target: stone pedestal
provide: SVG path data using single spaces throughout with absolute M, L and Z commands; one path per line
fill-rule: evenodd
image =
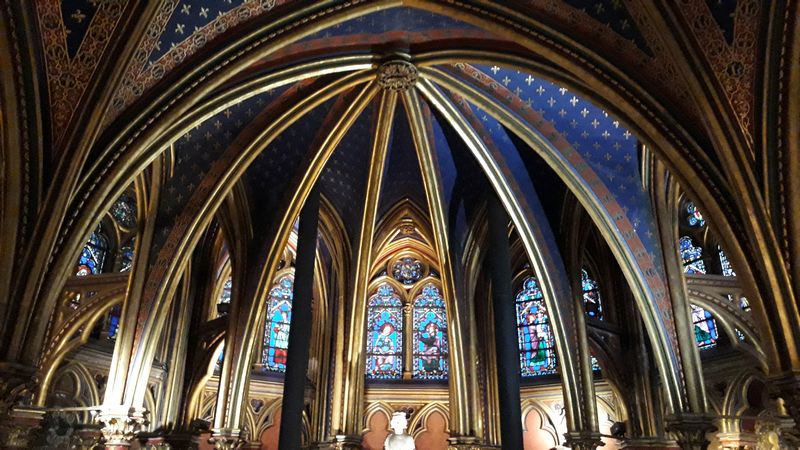
M 604 445 L 599 432 L 569 432 L 564 435 L 566 440 L 565 445 L 575 450 L 594 450 Z
M 105 440 L 105 448 L 108 450 L 127 450 L 132 444 L 137 434 L 147 422 L 147 411 L 142 408 L 137 408 L 120 406 L 115 408 L 104 408 L 95 419 L 103 425 L 101 431 Z
M 713 423 L 715 417 L 705 414 L 685 414 L 673 416 L 667 419 L 667 430 L 674 434 L 679 447 L 683 450 L 707 450 L 710 443 L 707 434 L 718 430 Z

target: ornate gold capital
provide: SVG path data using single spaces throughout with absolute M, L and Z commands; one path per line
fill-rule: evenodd
M 416 67 L 410 62 L 398 58 L 391 60 L 380 65 L 378 69 L 377 80 L 379 86 L 385 90 L 400 92 L 413 88 L 418 78 L 418 72 Z
M 105 440 L 106 446 L 130 446 L 135 436 L 148 422 L 147 417 L 148 411 L 143 408 L 127 407 L 119 407 L 117 408 L 104 408 L 97 416 L 95 420 L 103 424 L 101 431 Z
M 245 442 L 241 435 L 241 430 L 224 428 L 216 428 L 212 430 L 212 435 L 208 442 L 213 444 L 215 450 L 232 450 L 241 448 Z

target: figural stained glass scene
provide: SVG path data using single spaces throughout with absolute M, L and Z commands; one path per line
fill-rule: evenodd
M 0 448 L 205 448 L 381 450 L 717 449 L 800 448 L 800 311 L 800 206 L 800 67 L 800 0 L 539 0 L 305 0 L 6 0 L 0 14 L 0 279 Z

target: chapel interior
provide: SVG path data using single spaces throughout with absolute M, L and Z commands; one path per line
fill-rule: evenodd
M 0 449 L 391 449 L 392 419 L 402 412 L 415 447 L 421 450 L 595 450 L 783 450 L 800 446 L 800 0 L 0 0 Z

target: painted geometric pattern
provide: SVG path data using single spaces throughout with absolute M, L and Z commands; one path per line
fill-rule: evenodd
M 219 35 L 234 27 L 250 20 L 289 0 L 164 0 L 145 34 L 145 38 L 134 54 L 133 59 L 123 79 L 122 88 L 112 100 L 112 110 L 106 123 L 115 117 L 146 90 L 162 78 L 173 69 Z
M 391 285 L 385 283 L 378 286 L 377 291 L 368 301 L 367 362 L 366 374 L 369 379 L 399 379 L 402 375 L 403 324 L 402 301 Z
M 448 365 L 447 361 L 448 349 L 447 320 L 444 301 L 437 287 L 431 283 L 423 287 L 422 292 L 413 302 L 413 377 L 418 379 L 437 380 L 447 379 L 448 371 Z

